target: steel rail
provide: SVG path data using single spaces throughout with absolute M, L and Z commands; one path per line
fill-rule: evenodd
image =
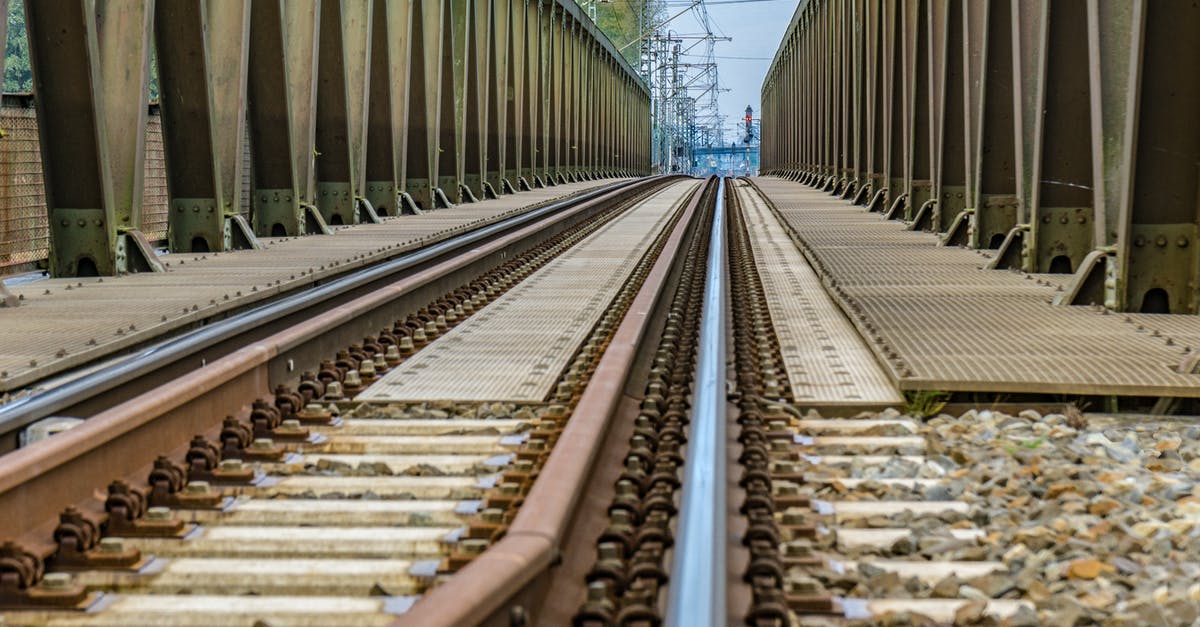
M 626 387 L 640 356 L 641 348 L 669 300 L 672 268 L 680 262 L 689 230 L 711 183 L 705 182 L 695 190 L 607 348 L 564 429 L 518 513 L 502 539 L 445 582 L 431 589 L 394 623 L 394 627 L 447 627 L 510 624 L 515 611 L 526 617 L 532 608 L 542 605 L 549 578 L 563 576 L 559 569 L 565 552 L 578 549 L 578 545 L 567 546 L 567 538 L 590 479 L 596 473 L 605 437 L 627 396 Z
M 724 179 L 720 179 L 717 189 L 709 252 L 706 264 L 706 279 L 697 355 L 693 408 L 690 420 L 677 536 L 668 592 L 666 624 L 680 627 L 724 624 L 726 617 L 726 521 L 726 477 L 724 444 L 726 440 L 726 358 L 725 341 L 726 315 Z
M 194 355 L 206 349 L 230 340 L 250 330 L 305 311 L 311 311 L 332 300 L 398 273 L 458 251 L 568 208 L 602 196 L 631 183 L 626 181 L 609 184 L 550 204 L 408 253 L 394 259 L 333 279 L 326 283 L 291 294 L 155 345 L 101 370 L 76 378 L 50 390 L 0 406 L 0 434 L 10 434 L 35 422 L 81 404 L 96 396 Z
M 0 456 L 0 540 L 18 539 L 27 547 L 44 547 L 59 513 L 67 504 L 103 516 L 103 500 L 97 500 L 94 486 L 78 477 L 122 478 L 140 486 L 158 454 L 182 455 L 187 447 L 185 434 L 218 434 L 222 416 L 248 408 L 253 400 L 270 392 L 273 368 L 291 356 L 315 364 L 314 354 L 326 355 L 331 347 L 354 341 L 373 325 L 371 314 L 448 277 L 456 286 L 464 276 L 476 276 L 475 266 L 494 267 L 505 260 L 505 253 L 520 243 L 553 231 L 555 226 L 581 219 L 606 203 L 635 202 L 677 177 L 662 177 L 628 185 L 599 198 L 563 210 L 437 261 L 408 271 L 383 286 L 297 320 L 284 319 L 281 327 L 179 378 L 186 384 L 168 380 L 94 415 L 81 425 L 41 442 Z M 355 320 L 366 320 L 362 325 L 349 324 Z M 393 320 L 391 312 L 382 319 Z

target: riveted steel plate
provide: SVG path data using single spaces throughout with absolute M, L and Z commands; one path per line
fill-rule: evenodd
M 267 239 L 265 249 L 214 254 L 173 254 L 162 256 L 169 272 L 80 279 L 47 279 L 10 286 L 11 291 L 25 298 L 18 308 L 0 308 L 0 392 L 13 390 L 49 376 L 149 340 L 179 328 L 311 284 L 315 281 L 410 251 L 508 217 L 536 205 L 612 182 L 592 181 L 530 191 L 413 216 L 390 218 L 381 223 L 339 227 L 333 236 Z
M 360 401 L 495 400 L 530 402 L 543 401 L 599 319 L 673 215 L 699 183 L 686 181 L 673 184 L 606 224 L 396 368 L 355 398 Z
M 1200 397 L 1200 376 L 1176 371 L 1189 352 L 1200 345 L 1200 317 L 1177 315 L 1148 316 L 1113 313 L 1087 307 L 1063 307 L 1050 304 L 1064 281 L 1058 277 L 984 268 L 987 256 L 964 248 L 938 246 L 933 235 L 904 230 L 903 222 L 888 221 L 859 207 L 804 186 L 775 178 L 758 178 L 756 182 L 790 228 L 790 233 L 836 300 L 866 338 L 901 389 L 1064 394 Z
M 825 292 L 818 277 L 761 198 L 744 182 L 736 187 L 745 217 L 754 258 L 794 398 L 800 404 L 840 405 L 901 404 L 904 400 L 852 324 L 847 320 L 838 306 Z

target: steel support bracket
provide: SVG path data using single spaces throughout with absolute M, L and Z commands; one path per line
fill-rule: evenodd
M 906 205 L 908 197 L 908 193 L 901 193 L 894 199 L 886 213 L 883 216 L 885 220 L 899 219 L 903 217 L 901 213 L 902 208 Z
M 868 182 L 858 188 L 858 190 L 853 199 L 851 204 L 858 205 L 864 205 L 871 193 L 872 189 L 872 184 Z
M 888 193 L 888 188 L 884 187 L 876 191 L 869 202 L 865 205 L 867 212 L 875 212 L 879 210 L 878 208 L 884 203 Z
M 398 206 L 402 208 L 401 213 L 412 215 L 420 215 L 424 212 L 419 207 L 411 195 L 407 192 L 399 192 L 398 197 L 399 204 Z
M 239 214 L 231 214 L 225 216 L 224 233 L 224 250 L 260 250 L 265 247 L 255 234 L 245 217 Z
M 957 214 L 942 239 L 940 245 L 945 246 L 967 246 L 970 241 L 970 235 L 972 220 L 974 213 L 974 208 L 966 208 Z
M 158 257 L 149 241 L 141 231 L 134 229 L 129 229 L 119 233 L 117 243 L 116 260 L 119 271 L 123 273 L 154 272 L 165 272 L 165 267 Z
M 308 203 L 300 203 L 301 210 L 304 218 L 305 234 L 312 234 L 331 235 L 334 233 L 324 219 L 317 207 Z
M 479 202 L 479 199 L 474 194 L 471 188 L 466 185 L 459 185 L 461 202 L 466 203 L 472 203 Z
M 379 224 L 383 221 L 374 208 L 371 202 L 366 197 L 356 197 L 357 213 L 357 221 L 360 223 L 366 223 Z
M 452 208 L 455 206 L 446 195 L 441 187 L 433 189 L 433 195 L 436 208 Z
M 934 216 L 937 204 L 937 200 L 931 198 L 924 201 L 913 216 L 911 222 L 906 226 L 906 230 L 913 231 L 934 231 Z
M 1026 235 L 1032 230 L 1031 224 L 1018 224 L 1009 231 L 994 257 L 986 264 L 985 268 L 993 270 L 1002 269 L 1027 269 L 1030 258 L 1030 253 L 1028 249 L 1029 239 Z
M 1119 300 L 1117 294 L 1118 274 L 1117 253 L 1115 247 L 1102 247 L 1089 252 L 1079 266 L 1072 279 L 1063 292 L 1056 295 L 1053 301 L 1055 305 L 1101 305 L 1110 310 L 1118 309 Z

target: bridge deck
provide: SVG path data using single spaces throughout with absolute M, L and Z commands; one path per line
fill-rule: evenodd
M 207 254 L 176 254 L 164 256 L 169 272 L 80 279 L 46 279 L 9 286 L 10 290 L 24 298 L 18 308 L 0 308 L 0 393 L 21 388 L 34 382 L 155 339 L 176 330 L 312 284 L 318 281 L 452 237 L 551 201 L 603 185 L 613 181 L 589 181 L 534 190 L 411 216 L 386 219 L 383 223 L 337 227 L 334 235 L 264 240 L 265 250 Z
M 784 226 L 769 209 L 766 202 L 746 183 L 738 181 L 734 188 L 739 196 L 755 261 L 794 399 L 799 403 L 827 406 L 901 405 L 904 400 L 852 324 L 822 288 L 820 279 L 788 236 Z
M 757 178 L 753 180 L 772 203 L 804 253 L 901 389 L 1102 395 L 1200 397 L 1200 376 L 1177 371 L 1192 350 L 1200 347 L 1200 317 L 1187 315 L 1127 315 L 1083 307 L 1059 307 L 1050 303 L 1063 281 L 1063 275 L 1029 275 L 1017 272 L 982 269 L 987 260 L 975 250 L 939 246 L 935 235 L 905 230 L 905 225 L 800 184 L 777 178 Z
M 361 401 L 421 401 L 442 400 L 540 402 L 545 399 L 576 352 L 665 227 L 699 182 L 683 181 L 667 187 L 605 225 L 458 326 L 397 367 L 355 398 Z

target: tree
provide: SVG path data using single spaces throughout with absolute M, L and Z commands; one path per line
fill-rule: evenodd
M 9 93 L 22 93 L 32 91 L 32 76 L 28 40 L 26 32 L 23 1 L 9 2 L 8 21 L 3 90 Z

